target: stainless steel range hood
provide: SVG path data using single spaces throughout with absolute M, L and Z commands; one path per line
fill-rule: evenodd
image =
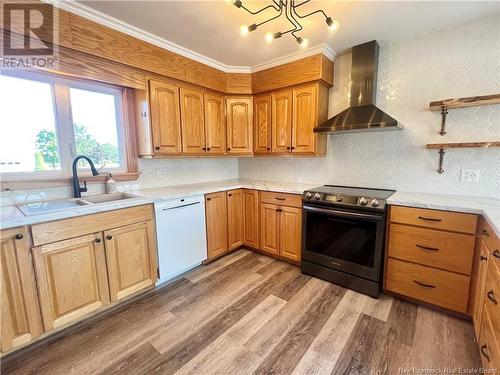
M 379 47 L 376 41 L 369 42 L 352 48 L 351 87 L 350 107 L 342 112 L 336 115 L 314 129 L 314 132 L 323 133 L 346 133 L 389 130 L 401 130 L 404 128 L 395 119 L 383 111 L 376 107 L 377 78 L 378 64 L 378 57 Z

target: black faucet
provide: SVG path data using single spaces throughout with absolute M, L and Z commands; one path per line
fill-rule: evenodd
M 89 163 L 91 170 L 93 176 L 97 176 L 99 174 L 90 158 L 84 155 L 77 155 L 73 161 L 72 167 L 73 181 L 73 194 L 75 198 L 81 198 L 81 192 L 87 192 L 87 188 L 86 181 L 84 181 L 84 187 L 81 187 L 79 181 L 77 173 L 77 164 L 80 159 L 84 159 Z

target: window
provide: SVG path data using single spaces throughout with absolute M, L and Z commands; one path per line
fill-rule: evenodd
M 0 171 L 2 179 L 15 180 L 45 177 L 50 178 L 65 177 L 71 174 L 72 161 L 76 155 L 82 154 L 91 158 L 98 170 L 116 173 L 127 171 L 124 132 L 122 93 L 121 89 L 107 85 L 95 83 L 87 83 L 41 74 L 22 72 L 3 72 L 0 76 L 0 112 L 2 116 L 0 144 Z M 88 168 L 86 162 L 80 160 L 79 168 Z

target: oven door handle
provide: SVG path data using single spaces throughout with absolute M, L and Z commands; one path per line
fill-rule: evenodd
M 375 215 L 363 213 L 342 211 L 331 209 L 327 209 L 305 205 L 302 209 L 309 211 L 322 213 L 330 215 L 334 215 L 352 218 L 368 219 L 369 220 L 380 221 L 383 219 L 383 215 Z

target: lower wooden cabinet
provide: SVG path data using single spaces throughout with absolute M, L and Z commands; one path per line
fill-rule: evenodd
M 227 233 L 228 241 L 228 250 L 230 251 L 238 248 L 243 245 L 244 233 L 244 218 L 243 195 L 243 189 L 238 189 L 236 190 L 231 190 L 227 192 L 227 215 L 228 229 Z
M 34 260 L 43 321 L 45 330 L 50 330 L 79 319 L 97 310 L 110 302 L 107 274 L 105 250 L 101 232 L 82 236 L 71 239 L 44 245 L 33 248 Z
M 244 244 L 254 248 L 258 248 L 259 244 L 258 238 L 259 236 L 259 198 L 258 191 L 245 189 L 243 191 L 243 202 L 244 224 L 244 236 L 243 240 Z
M 260 249 L 273 255 L 279 255 L 280 240 L 279 242 L 280 234 L 280 221 L 279 206 L 265 203 L 261 203 L 260 206 L 260 245 Z
M 479 338 L 480 333 L 482 313 L 484 304 L 484 292 L 486 285 L 486 280 L 488 264 L 487 262 L 489 256 L 488 249 L 484 243 L 480 243 L 480 250 L 477 256 L 477 266 L 478 270 L 476 274 L 475 287 L 475 294 L 471 303 L 473 303 L 472 317 L 476 338 Z
M 0 257 L 1 309 L 1 328 L 0 349 L 2 353 L 23 345 L 31 341 L 43 332 L 38 299 L 30 249 L 29 234 L 27 228 L 23 227 L 0 231 L 1 242 Z
M 104 235 L 110 296 L 112 301 L 119 300 L 145 288 L 153 286 L 157 278 L 156 257 L 156 246 L 154 234 L 154 226 L 152 221 L 148 221 L 105 231 Z
M 227 224 L 227 209 L 226 192 L 216 192 L 218 193 L 207 194 L 205 197 L 206 225 L 207 235 L 207 249 L 208 259 L 211 259 L 220 256 L 228 251 Z

